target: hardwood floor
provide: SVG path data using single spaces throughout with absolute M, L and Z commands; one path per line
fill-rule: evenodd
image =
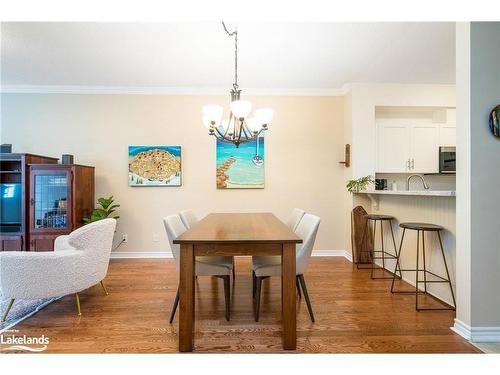
M 313 257 L 305 276 L 317 322 L 311 324 L 304 299 L 297 300 L 297 352 L 328 353 L 474 353 L 480 351 L 449 329 L 453 323 L 454 313 L 449 311 L 415 312 L 414 295 L 390 295 L 390 280 L 369 280 L 369 270 L 354 270 L 350 261 L 336 257 Z M 176 292 L 178 278 L 173 260 L 153 260 L 112 260 L 106 282 L 110 296 L 105 296 L 99 285 L 80 293 L 82 317 L 76 315 L 73 296 L 66 296 L 15 327 L 18 331 L 16 335 L 38 336 L 43 334 L 51 339 L 47 352 L 54 353 L 169 353 L 178 351 L 178 315 L 171 326 L 168 322 L 170 311 Z M 263 281 L 260 321 L 254 322 L 251 296 L 252 292 L 251 263 L 249 257 L 236 258 L 236 282 L 232 292 L 231 322 L 224 319 L 224 296 L 222 280 L 199 276 L 196 286 L 195 352 L 283 352 L 281 339 L 280 280 L 276 277 Z M 430 298 L 428 303 L 437 303 Z

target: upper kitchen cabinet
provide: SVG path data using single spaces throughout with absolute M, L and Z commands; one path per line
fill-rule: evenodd
M 378 145 L 377 149 L 378 157 L 378 167 L 377 172 L 394 173 L 407 172 L 410 167 L 411 143 L 410 128 L 409 124 L 399 121 L 391 119 L 387 119 L 377 124 L 378 128 Z
M 439 173 L 439 127 L 435 124 L 416 124 L 410 126 L 411 130 L 410 134 L 411 140 L 411 145 L 410 172 L 415 173 Z
M 446 118 L 444 122 L 440 123 L 439 146 L 456 146 L 456 109 L 446 109 Z
M 439 146 L 452 146 L 456 145 L 455 114 L 455 109 L 411 108 L 397 108 L 378 113 L 376 121 L 377 131 L 377 156 L 377 173 L 439 173 Z

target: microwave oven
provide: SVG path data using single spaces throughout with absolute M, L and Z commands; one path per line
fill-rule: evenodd
M 439 173 L 444 174 L 456 174 L 456 146 L 443 146 L 439 148 Z

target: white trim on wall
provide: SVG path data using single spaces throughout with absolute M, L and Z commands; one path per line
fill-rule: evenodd
M 468 340 L 472 339 L 471 338 L 471 327 L 468 325 L 459 320 L 460 319 L 455 318 L 454 320 L 454 324 L 450 329 L 459 335 Z
M 121 86 L 90 86 L 50 85 L 2 85 L 0 88 L 1 93 L 51 94 L 103 94 L 126 95 L 221 95 L 228 96 L 228 88 L 199 88 L 177 87 L 153 87 Z M 274 89 L 266 88 L 249 88 L 245 89 L 245 95 L 250 96 L 343 96 L 351 90 L 350 84 L 345 84 L 340 88 L 278 88 Z
M 476 343 L 487 342 L 500 342 L 500 327 L 472 327 L 455 318 L 454 325 L 451 329 L 453 331 L 466 339 Z
M 136 252 L 116 251 L 111 252 L 111 259 L 169 259 L 173 258 L 171 251 L 163 252 Z M 312 252 L 312 256 L 326 256 L 330 257 L 335 256 L 344 257 L 352 262 L 352 257 L 349 251 L 343 250 L 317 250 Z
M 170 259 L 174 257 L 170 251 L 166 252 L 138 252 L 116 251 L 112 251 L 111 254 L 111 259 L 165 259 L 163 258 Z

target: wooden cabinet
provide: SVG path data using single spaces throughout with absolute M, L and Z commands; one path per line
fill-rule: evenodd
M 0 251 L 18 251 L 24 248 L 24 239 L 23 235 L 16 235 L 12 236 L 6 235 L 1 235 L 0 238 Z
M 29 220 L 30 236 L 29 247 L 31 251 L 52 251 L 55 238 L 61 235 L 67 234 L 83 225 L 83 218 L 89 216 L 93 210 L 95 198 L 94 193 L 94 167 L 78 165 L 30 165 L 30 181 L 31 187 L 29 205 Z
M 39 155 L 12 153 L 0 153 L 0 251 L 13 251 L 28 250 L 29 228 L 29 197 L 30 193 L 29 164 L 36 163 L 56 164 L 59 159 Z

